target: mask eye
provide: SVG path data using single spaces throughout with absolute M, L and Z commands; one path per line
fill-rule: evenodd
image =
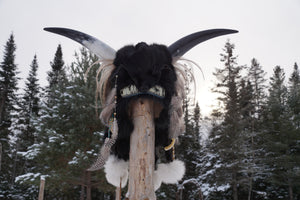
M 171 69 L 169 65 L 165 64 L 162 66 L 162 70 L 166 70 L 164 69 L 169 70 Z

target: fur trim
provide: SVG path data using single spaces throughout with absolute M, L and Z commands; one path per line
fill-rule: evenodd
M 122 181 L 121 186 L 122 188 L 126 186 L 127 185 L 128 177 L 128 162 L 127 162 L 116 157 L 112 155 L 110 155 L 104 167 L 105 168 L 104 170 L 106 174 L 106 178 L 108 182 L 116 187 L 119 187 L 120 185 L 120 180 Z
M 185 131 L 185 126 L 183 118 L 183 113 L 182 106 L 183 102 L 182 98 L 177 96 L 173 96 L 171 102 L 171 104 L 169 112 L 170 117 L 169 134 L 169 138 L 176 138 Z
M 114 108 L 115 108 L 115 104 L 114 102 L 115 100 L 116 90 L 114 87 L 109 93 L 107 97 L 106 98 L 106 103 L 102 110 L 102 112 L 100 114 L 100 118 L 103 124 L 107 126 L 109 126 L 109 120 L 112 116 Z
M 154 171 L 153 178 L 154 189 L 155 191 L 160 188 L 162 181 L 161 177 L 159 176 L 158 171 Z
M 184 162 L 183 162 L 179 160 L 174 160 L 173 162 L 165 164 L 158 164 L 156 173 L 157 175 L 155 176 L 160 177 L 160 178 L 163 183 L 170 184 L 174 184 L 178 182 L 178 181 L 182 179 L 185 173 L 185 167 Z

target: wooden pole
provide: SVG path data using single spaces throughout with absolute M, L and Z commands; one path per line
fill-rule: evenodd
M 45 178 L 43 177 L 41 177 L 40 182 L 40 187 L 38 200 L 43 200 L 44 198 L 44 192 L 45 182 Z
M 141 99 L 141 98 L 132 103 L 132 114 L 134 129 L 131 135 L 130 144 L 129 176 L 129 186 L 128 190 L 129 194 L 129 200 L 156 200 L 154 189 L 153 181 L 154 165 L 155 157 L 154 153 L 155 143 L 155 136 L 154 113 L 154 101 L 147 99 Z
M 121 188 L 120 187 L 116 187 L 116 191 L 115 189 L 116 195 L 115 200 L 121 200 Z

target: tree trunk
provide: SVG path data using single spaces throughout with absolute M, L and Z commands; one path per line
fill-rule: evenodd
M 251 130 L 252 128 L 251 135 L 252 133 L 251 138 L 251 142 L 252 158 L 252 162 L 250 164 L 252 165 L 250 166 L 251 170 L 249 180 L 249 187 L 248 196 L 248 200 L 251 200 L 252 191 L 253 187 L 253 181 L 254 171 L 253 167 L 255 162 L 254 145 L 254 136 L 253 138 L 254 130 L 254 121 L 252 118 L 252 125 Z
M 0 141 L 0 171 L 1 173 L 1 169 L 2 159 L 2 143 Z
M 154 189 L 153 181 L 154 165 L 155 157 L 154 153 L 155 143 L 155 136 L 154 113 L 154 101 L 147 99 L 139 99 L 132 103 L 132 114 L 134 129 L 131 135 L 130 144 L 130 150 L 129 173 L 129 200 L 156 200 Z
M 85 188 L 83 184 L 82 183 L 81 188 L 80 200 L 84 200 L 84 195 L 85 189 L 83 188 Z
M 11 186 L 13 186 L 15 182 L 16 172 L 17 163 L 18 159 L 18 155 L 17 154 L 19 146 L 19 144 L 17 141 L 16 147 L 16 151 L 14 153 L 13 169 L 12 173 L 11 182 Z
M 249 185 L 248 196 L 248 200 L 251 200 L 252 189 L 253 185 L 252 187 L 253 183 L 253 174 L 251 171 L 251 174 L 249 178 Z
M 237 181 L 236 172 L 234 171 L 232 175 L 233 180 L 232 181 L 233 185 L 232 183 L 233 191 L 233 200 L 238 200 L 238 194 L 237 185 Z
M 91 200 L 91 172 L 89 171 L 87 171 L 87 189 L 86 187 L 87 193 L 87 200 Z
M 81 189 L 80 200 L 84 200 L 85 198 L 85 186 L 86 180 L 85 182 L 86 177 L 86 173 L 87 172 L 83 171 L 82 178 L 81 183 L 82 181 L 81 185 Z
M 199 200 L 203 200 L 204 198 L 203 199 L 203 194 L 200 188 L 199 195 Z
M 288 182 L 289 190 L 289 199 L 292 200 L 293 200 L 293 190 L 291 181 L 289 178 Z

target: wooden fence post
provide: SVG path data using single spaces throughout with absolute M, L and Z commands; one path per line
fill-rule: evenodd
M 116 187 L 115 193 L 116 195 L 115 200 L 121 200 L 121 187 Z
M 38 200 L 43 200 L 44 198 L 44 192 L 45 182 L 45 178 L 41 176 L 40 183 L 40 187 Z
M 129 194 L 129 200 L 156 200 L 153 182 L 154 165 L 155 157 L 154 151 L 155 145 L 155 135 L 154 112 L 154 102 L 149 99 L 143 99 L 141 98 L 132 103 L 132 114 L 134 129 L 131 135 L 130 144 L 129 176 L 129 186 L 128 190 Z

